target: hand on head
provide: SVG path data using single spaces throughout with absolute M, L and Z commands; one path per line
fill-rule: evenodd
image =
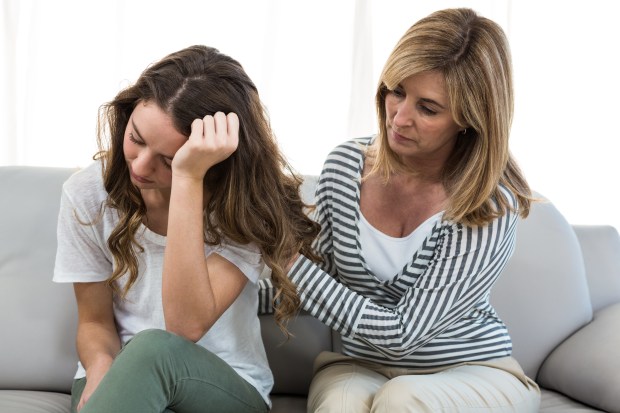
M 173 176 L 197 179 L 203 179 L 207 171 L 216 164 L 226 159 L 237 149 L 239 137 L 239 120 L 236 114 L 232 112 L 226 115 L 222 112 L 217 112 L 213 116 L 208 115 L 201 119 L 196 119 L 192 122 L 190 135 L 187 142 L 178 150 L 173 159 L 172 164 Z

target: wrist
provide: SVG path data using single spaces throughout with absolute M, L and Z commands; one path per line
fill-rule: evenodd
M 290 260 L 287 265 L 285 269 L 285 272 L 288 274 L 300 255 L 300 253 L 296 253 Z
M 108 370 L 113 362 L 115 358 L 107 354 L 105 355 L 101 355 L 96 358 L 89 363 L 88 366 L 85 366 L 85 369 L 87 377 L 93 374 L 99 374 Z
M 172 175 L 172 183 L 179 183 L 193 185 L 198 185 L 198 184 L 202 186 L 204 179 L 205 174 L 201 175 L 193 175 L 189 173 L 179 171 L 177 172 L 173 170 Z

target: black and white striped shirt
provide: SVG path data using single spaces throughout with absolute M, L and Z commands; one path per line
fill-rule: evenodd
M 437 223 L 418 251 L 413 252 L 411 260 L 393 280 L 385 281 L 375 278 L 364 260 L 360 245 L 358 223 L 360 215 L 360 182 L 364 160 L 364 148 L 371 142 L 370 138 L 350 140 L 335 148 L 327 158 L 317 186 L 315 218 L 322 228 L 314 246 L 325 261 L 319 267 L 301 255 L 288 275 L 298 287 L 303 308 L 342 335 L 343 354 L 392 366 L 414 368 L 424 368 L 447 365 L 465 361 L 478 361 L 511 355 L 512 345 L 505 325 L 488 302 L 491 288 L 500 275 L 514 249 L 518 215 L 511 211 L 483 227 L 470 227 L 444 220 Z M 269 311 L 272 294 L 269 281 L 263 281 L 260 295 L 262 312 Z M 504 188 L 505 195 L 516 207 L 516 198 Z

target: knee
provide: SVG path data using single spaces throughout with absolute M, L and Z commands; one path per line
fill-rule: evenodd
M 343 363 L 331 365 L 318 372 L 313 379 L 309 390 L 308 401 L 308 411 L 317 412 L 329 412 L 333 411 L 344 412 L 369 412 L 372 404 L 372 399 L 377 389 L 387 380 L 384 376 L 354 364 Z
M 434 386 L 426 381 L 424 376 L 418 376 L 420 380 L 416 380 L 413 384 L 410 376 L 400 376 L 392 379 L 385 383 L 377 392 L 373 401 L 373 407 L 371 412 L 388 412 L 392 413 L 405 412 L 436 412 L 438 407 L 437 396 L 433 390 Z
M 127 343 L 127 347 L 132 346 L 138 346 L 142 347 L 147 348 L 154 346 L 166 345 L 175 335 L 167 331 L 159 329 L 147 329 L 138 333 Z
M 130 353 L 134 359 L 135 357 L 151 360 L 158 358 L 176 354 L 183 354 L 183 348 L 192 343 L 174 334 L 164 330 L 158 329 L 147 329 L 138 333 L 126 344 L 121 353 Z

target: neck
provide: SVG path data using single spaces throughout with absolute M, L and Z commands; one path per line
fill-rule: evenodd
M 170 201 L 170 191 L 161 191 L 152 189 L 150 190 L 141 190 L 141 195 L 144 201 L 147 211 L 150 209 L 157 209 L 168 208 Z

